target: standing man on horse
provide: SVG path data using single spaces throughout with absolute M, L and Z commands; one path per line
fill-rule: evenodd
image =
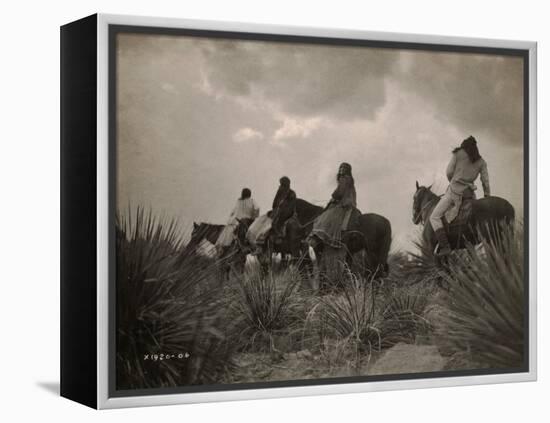
M 336 190 L 332 193 L 332 197 L 322 214 L 315 220 L 312 231 L 309 237 L 308 241 L 313 248 L 317 246 L 319 241 L 330 245 L 337 248 L 342 247 L 342 232 L 348 230 L 350 225 L 350 221 L 353 213 L 359 214 L 357 210 L 356 192 L 352 172 L 352 166 L 348 163 L 342 163 L 339 168 L 336 179 L 337 183 Z
M 218 255 L 222 255 L 225 250 L 232 244 L 235 239 L 235 232 L 239 224 L 243 224 L 247 227 L 259 216 L 259 208 L 251 196 L 251 190 L 248 188 L 244 188 L 231 213 L 227 223 L 216 242 L 216 248 L 218 252 Z
M 485 197 L 490 197 L 490 188 L 487 164 L 480 154 L 477 145 L 477 141 L 473 136 L 469 136 L 461 145 L 453 150 L 452 157 L 447 167 L 446 174 L 450 183 L 445 193 L 434 209 L 430 217 L 430 222 L 435 233 L 439 246 L 438 254 L 442 256 L 448 255 L 451 250 L 443 221 L 444 216 L 449 224 L 458 215 L 463 198 L 475 198 L 475 192 L 476 188 L 474 181 L 480 176 Z

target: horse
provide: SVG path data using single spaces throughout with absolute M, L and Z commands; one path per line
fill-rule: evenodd
M 392 239 L 392 230 L 390 221 L 384 216 L 374 213 L 366 213 L 359 217 L 359 230 L 360 237 L 352 233 L 348 235 L 344 232 L 343 237 L 348 254 L 348 262 L 351 255 L 361 251 L 365 251 L 365 259 L 363 265 L 365 274 L 374 277 L 385 277 L 389 272 L 388 257 Z
M 246 238 L 246 235 L 251 224 L 253 223 L 254 219 L 237 219 L 237 225 L 233 233 L 235 238 L 232 244 L 223 256 L 226 257 L 232 257 L 231 264 L 240 274 L 244 271 L 247 256 L 251 251 L 250 247 Z
M 232 268 L 242 272 L 246 262 L 246 256 L 248 252 L 245 245 L 245 236 L 251 221 L 248 219 L 237 220 L 238 223 L 234 230 L 235 239 L 230 246 L 215 252 L 223 273 L 227 276 Z M 198 223 L 194 222 L 191 239 L 185 248 L 197 248 L 204 239 L 214 245 L 215 245 L 226 225 L 213 224 L 207 223 Z
M 307 246 L 303 243 L 307 236 L 311 232 L 315 218 L 322 213 L 323 208 L 310 203 L 302 199 L 297 198 L 296 205 L 295 216 L 285 223 L 285 232 L 283 237 L 280 237 L 272 231 L 267 238 L 268 250 L 274 253 L 281 253 L 282 256 L 290 256 L 292 260 L 298 260 L 302 261 L 309 258 Z
M 446 230 L 450 245 L 452 250 L 464 249 L 468 244 L 477 245 L 481 243 L 482 239 L 493 239 L 504 229 L 504 225 L 513 224 L 515 217 L 515 211 L 512 205 L 505 199 L 493 196 L 473 200 L 471 214 L 467 223 L 448 223 L 444 220 L 444 226 Z M 436 236 L 429 219 L 436 205 L 442 198 L 431 191 L 431 187 L 420 186 L 416 181 L 416 191 L 413 198 L 412 220 L 415 225 L 423 224 L 422 239 L 430 252 L 434 252 L 437 245 Z
M 301 266 L 311 266 L 311 261 L 309 255 L 309 249 L 305 241 L 312 228 L 315 218 L 322 213 L 323 208 L 310 203 L 297 197 L 296 202 L 295 214 L 285 222 L 284 227 L 283 235 L 275 233 L 272 229 L 266 236 L 264 252 L 257 257 L 264 271 L 268 269 L 272 262 L 273 254 L 281 254 L 283 266 L 288 265 L 292 262 L 297 262 Z
M 348 268 L 352 268 L 354 255 L 358 253 L 363 253 L 363 260 L 361 264 L 363 276 L 375 279 L 387 276 L 389 271 L 388 258 L 392 237 L 392 230 L 390 221 L 385 217 L 375 213 L 368 213 L 364 214 L 360 214 L 350 229 L 342 232 L 341 248 L 335 248 L 327 246 L 322 243 L 315 243 L 314 251 L 320 262 L 326 260 L 325 266 L 328 270 L 340 272 L 340 265 L 343 260 L 347 264 Z M 331 259 L 336 260 L 336 264 L 332 262 Z
M 192 249 L 196 249 L 200 245 L 203 240 L 209 241 L 212 245 L 215 245 L 221 233 L 225 227 L 225 225 L 213 224 L 203 222 L 199 223 L 193 222 L 193 229 L 191 235 L 191 239 L 185 248 Z

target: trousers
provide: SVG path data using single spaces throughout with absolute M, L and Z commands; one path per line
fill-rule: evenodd
M 449 187 L 443 196 L 435 207 L 429 219 L 433 229 L 435 231 L 444 227 L 442 219 L 445 215 L 447 211 L 453 207 L 458 210 L 462 201 L 462 196 L 453 192 L 450 187 Z

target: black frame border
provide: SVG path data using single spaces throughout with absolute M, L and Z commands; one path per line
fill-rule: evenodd
M 432 379 L 456 377 L 526 373 L 530 371 L 529 354 L 529 284 L 530 280 L 529 263 L 530 252 L 529 235 L 529 195 L 529 157 L 529 119 L 530 115 L 529 96 L 530 63 L 528 49 L 467 46 L 460 45 L 398 41 L 388 41 L 348 38 L 274 34 L 232 31 L 112 24 L 108 24 L 108 98 L 109 202 L 109 287 L 108 291 L 109 357 L 108 398 L 115 398 L 157 395 L 250 390 L 272 388 L 346 384 L 385 381 Z M 520 57 L 523 61 L 523 91 L 524 109 L 523 122 L 524 222 L 524 364 L 517 368 L 506 368 L 459 370 L 391 375 L 369 376 L 356 376 L 320 379 L 302 379 L 280 381 L 231 384 L 192 385 L 169 388 L 160 388 L 125 390 L 116 389 L 116 253 L 115 249 L 116 166 L 116 116 L 117 36 L 125 33 L 197 37 L 251 41 L 260 41 L 341 46 L 354 46 L 376 48 L 414 50 L 455 53 L 483 54 Z
M 97 406 L 97 207 L 97 15 L 92 15 L 60 27 L 60 224 L 60 395 L 93 408 Z

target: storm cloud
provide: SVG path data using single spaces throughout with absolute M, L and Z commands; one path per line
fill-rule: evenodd
M 399 53 L 391 50 L 371 49 L 367 50 L 355 47 L 335 47 L 258 42 L 238 43 L 228 41 L 207 43 L 203 49 L 205 58 L 204 67 L 205 77 L 212 88 L 221 94 L 248 100 L 252 104 L 269 107 L 284 114 L 307 118 L 317 116 L 330 119 L 373 119 L 376 113 L 386 101 L 384 82 L 398 63 Z
M 523 59 L 490 55 L 446 53 L 402 52 L 404 65 L 400 79 L 403 83 L 404 88 L 414 92 L 431 104 L 438 118 L 460 128 L 466 129 L 473 133 L 491 133 L 505 144 L 521 146 L 523 141 Z
M 224 223 L 242 187 L 250 187 L 263 212 L 268 210 L 281 175 L 289 176 L 299 197 L 321 205 L 326 204 L 334 187 L 336 170 L 341 160 L 352 163 L 361 211 L 382 213 L 392 221 L 397 249 L 414 233 L 410 212 L 415 180 L 433 185 L 438 193 L 446 188 L 444 171 L 452 149 L 471 133 L 478 137 L 481 153 L 488 162 L 494 194 L 509 199 L 521 215 L 523 192 L 523 66 L 520 58 L 490 55 L 326 46 L 257 41 L 219 40 L 195 37 L 124 34 L 118 36 L 117 114 L 118 208 L 141 204 L 189 222 L 195 220 Z

